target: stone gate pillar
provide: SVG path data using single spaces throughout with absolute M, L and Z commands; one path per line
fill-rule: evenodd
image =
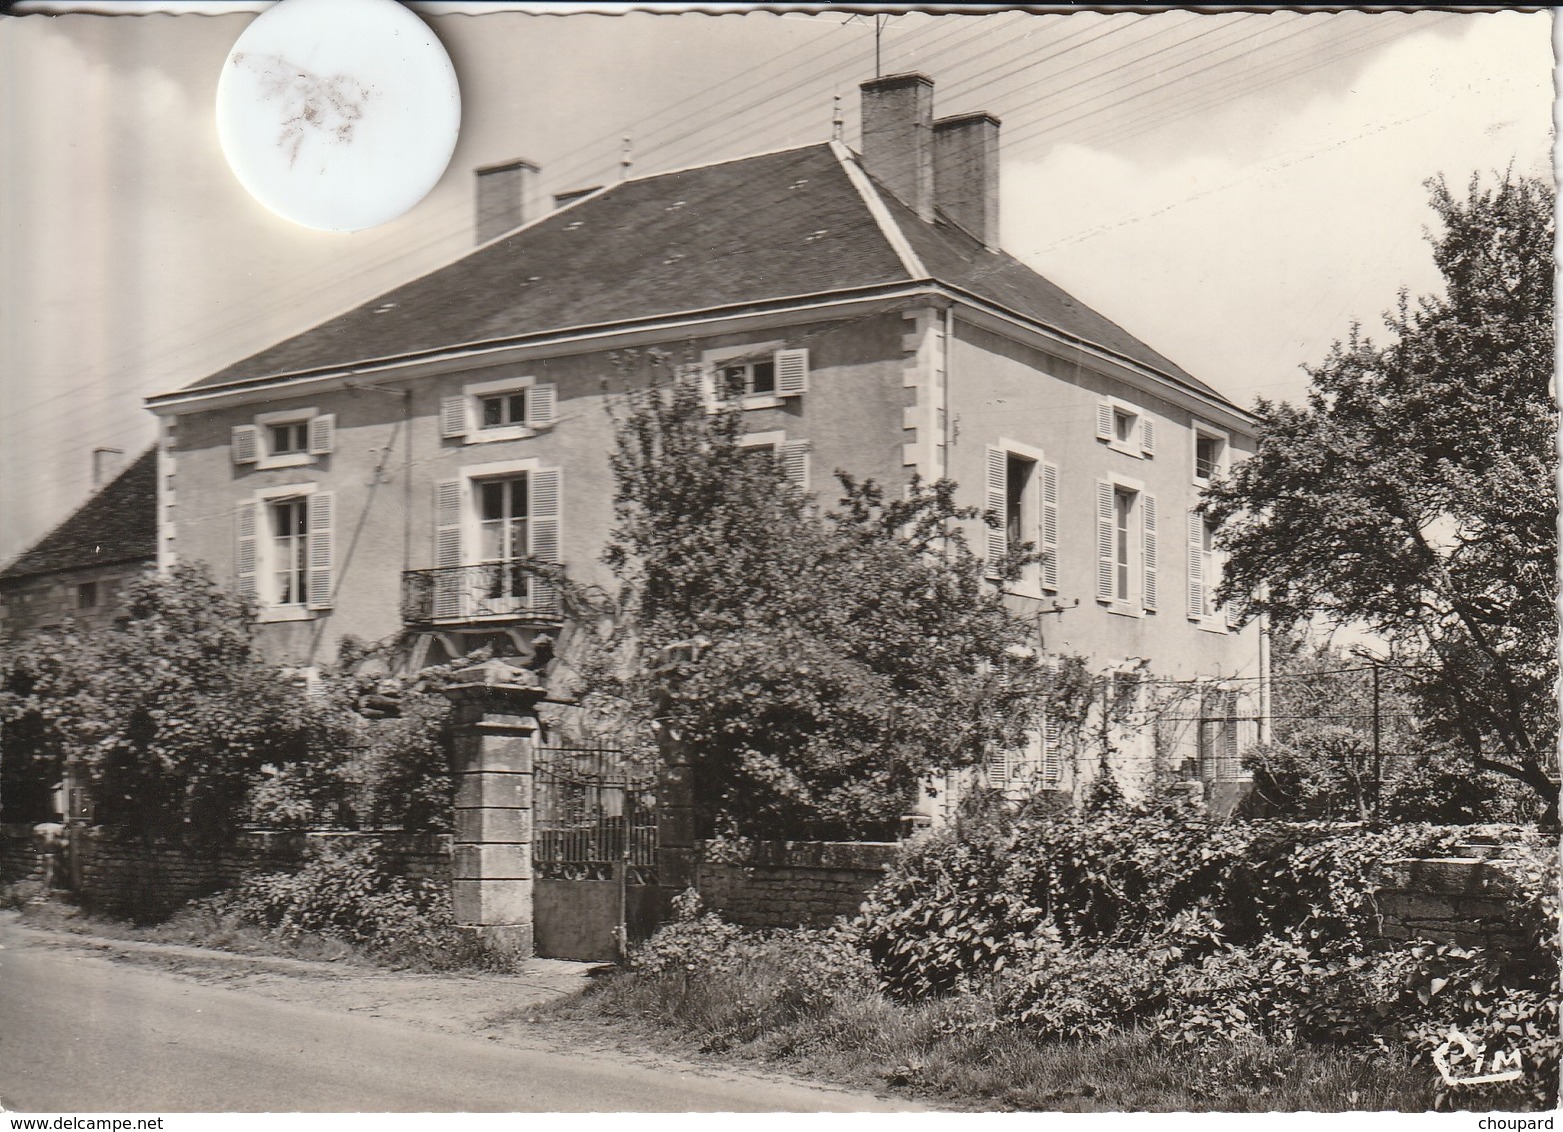
M 539 729 L 536 707 L 545 695 L 532 672 L 494 660 L 455 673 L 458 682 L 444 689 L 453 704 L 451 765 L 456 782 L 452 863 L 452 904 L 457 926 L 474 933 L 488 949 L 526 957 L 533 953 L 532 848 L 533 760 Z

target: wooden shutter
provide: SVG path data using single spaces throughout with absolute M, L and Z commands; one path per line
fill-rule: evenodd
M 781 446 L 781 458 L 783 473 L 788 482 L 803 492 L 810 491 L 810 460 L 811 442 L 804 440 L 787 442 Z
M 1100 399 L 1097 403 L 1096 412 L 1096 436 L 1098 440 L 1113 441 L 1114 411 L 1110 401 Z
M 1009 786 L 1011 778 L 1011 765 L 1010 752 L 994 745 L 989 747 L 985 763 L 985 774 L 990 787 L 1002 790 Z
M 698 363 L 686 363 L 677 367 L 676 375 L 679 382 L 699 382 L 702 398 L 708 405 L 716 403 L 717 399 L 714 378 L 711 368 Z
M 1198 510 L 1190 509 L 1187 513 L 1188 569 L 1188 618 L 1201 620 L 1205 615 L 1205 569 L 1203 545 L 1203 519 Z
M 1154 421 L 1147 415 L 1142 414 L 1140 418 L 1140 447 L 1142 455 L 1146 457 L 1153 457 L 1155 449 L 1155 436 Z
M 1221 706 L 1226 717 L 1221 725 L 1221 779 L 1236 779 L 1243 766 L 1238 760 L 1238 693 L 1231 691 L 1221 698 Z
M 1041 566 L 1041 583 L 1043 589 L 1056 592 L 1059 588 L 1058 575 L 1059 527 L 1059 472 L 1056 464 L 1046 463 L 1042 467 L 1042 498 L 1041 547 L 1047 556 Z
M 808 387 L 809 361 L 807 349 L 789 349 L 776 351 L 773 357 L 777 392 L 782 397 L 797 396 L 806 392 Z
M 441 436 L 445 438 L 460 438 L 465 436 L 469 429 L 469 398 L 462 393 L 443 397 L 441 401 L 440 422 Z
M 1155 611 L 1158 606 L 1158 560 L 1159 556 L 1157 522 L 1157 499 L 1153 496 L 1142 493 L 1141 500 L 1143 527 L 1142 549 L 1143 557 L 1142 605 L 1146 611 Z
M 333 414 L 322 414 L 310 419 L 308 429 L 308 450 L 311 455 L 325 455 L 333 452 L 335 418 Z
M 254 602 L 257 598 L 257 521 L 258 505 L 252 501 L 238 503 L 235 514 L 235 568 L 236 592 L 242 599 Z
M 989 446 L 986 451 L 985 510 L 996 518 L 997 526 L 986 526 L 986 543 L 985 552 L 989 577 L 1000 577 L 1003 562 L 1008 555 L 1007 508 L 1007 475 L 1008 453 L 1003 449 Z
M 1043 732 L 1042 775 L 1045 782 L 1055 784 L 1059 782 L 1062 776 L 1062 760 L 1061 755 L 1062 729 L 1058 720 L 1051 714 L 1044 718 Z
M 560 470 L 544 469 L 528 474 L 529 500 L 529 554 L 538 563 L 557 564 L 560 560 Z M 534 577 L 532 608 L 540 612 L 557 612 L 559 603 L 557 587 L 550 582 Z
M 545 428 L 554 425 L 556 416 L 557 386 L 551 383 L 535 384 L 527 392 L 527 425 L 532 428 Z
M 462 557 L 462 500 L 465 480 L 439 482 L 436 486 L 434 564 L 436 568 L 432 614 L 437 621 L 459 618 L 463 611 Z
M 307 514 L 308 548 L 307 577 L 308 607 L 312 609 L 330 609 L 333 603 L 334 577 L 333 565 L 334 547 L 334 492 L 316 492 L 308 497 Z
M 236 465 L 252 464 L 257 462 L 259 455 L 259 429 L 253 425 L 234 426 L 231 433 L 231 452 L 232 462 Z
M 1099 600 L 1112 600 L 1115 592 L 1114 581 L 1115 569 L 1114 552 L 1114 490 L 1111 482 L 1099 480 L 1097 484 L 1097 596 Z

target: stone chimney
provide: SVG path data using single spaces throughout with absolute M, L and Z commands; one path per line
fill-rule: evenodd
M 100 489 L 113 480 L 124 467 L 124 451 L 116 448 L 108 447 L 99 447 L 92 450 L 92 486 L 94 490 Z
M 861 84 L 861 132 L 862 162 L 868 173 L 927 222 L 933 220 L 934 200 L 933 121 L 933 81 L 925 75 L 914 72 L 876 78 Z
M 999 248 L 999 119 L 985 111 L 938 119 L 933 124 L 933 177 L 935 205 L 946 218 L 957 224 L 992 250 Z
M 530 161 L 519 159 L 478 168 L 475 172 L 475 243 L 481 245 L 520 226 L 530 218 L 539 167 Z

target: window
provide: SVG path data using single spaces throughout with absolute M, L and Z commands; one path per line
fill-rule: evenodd
M 1058 466 L 1044 462 L 1042 450 L 1003 438 L 998 445 L 987 448 L 986 507 L 998 525 L 984 530 L 989 577 L 997 578 L 1011 549 L 1030 543 L 1045 555 L 1040 567 L 1031 566 L 1019 580 L 1020 586 L 1056 592 L 1058 585 Z
M 1215 690 L 1206 693 L 1203 698 L 1198 740 L 1198 751 L 1201 775 L 1206 780 L 1230 780 L 1244 777 L 1245 773 L 1240 756 L 1240 728 L 1243 721 L 1240 713 L 1239 694 L 1236 690 Z
M 239 595 L 256 603 L 262 620 L 293 620 L 309 618 L 316 611 L 331 608 L 334 586 L 334 493 L 317 491 L 314 484 L 298 484 L 258 490 L 252 499 L 241 502 L 236 509 L 235 576 Z
M 231 459 L 236 466 L 252 465 L 261 470 L 309 465 L 333 451 L 335 416 L 310 408 L 275 411 L 258 414 L 252 423 L 234 426 L 231 433 Z
M 787 441 L 785 431 L 777 431 L 748 434 L 738 439 L 739 446 L 745 454 L 779 461 L 784 478 L 791 484 L 806 493 L 810 488 L 810 454 L 812 446 L 808 440 Z
M 1215 527 L 1197 510 L 1189 510 L 1188 515 L 1188 618 L 1200 622 L 1201 627 L 1211 631 L 1225 632 L 1227 628 L 1225 616 L 1216 609 L 1212 596 L 1220 583 L 1220 563 L 1214 547 Z
M 497 462 L 465 468 L 460 478 L 436 484 L 433 570 L 415 572 L 429 588 L 423 599 L 428 603 L 419 616 L 438 622 L 461 622 L 536 613 L 556 613 L 557 597 L 554 585 L 532 572 L 533 563 L 557 563 L 560 559 L 560 470 L 540 467 L 534 458 L 523 460 Z
M 1155 612 L 1158 602 L 1158 561 L 1157 502 L 1138 481 L 1115 479 L 1097 481 L 1097 599 L 1107 604 L 1113 612 L 1135 615 Z
M 515 563 L 528 556 L 528 478 L 523 475 L 513 478 L 475 483 L 479 507 L 479 562 L 494 567 L 483 581 L 489 598 L 526 598 L 526 577 Z
M 78 584 L 77 589 L 77 609 L 87 609 L 96 607 L 99 599 L 98 586 L 95 580 Z
M 777 343 L 752 343 L 748 345 L 705 351 L 701 363 L 681 367 L 680 376 L 701 377 L 707 402 L 713 405 L 734 400 L 746 409 L 778 407 L 788 398 L 799 396 L 807 392 L 809 376 L 809 351 L 805 349 L 780 349 Z
M 717 370 L 718 388 L 723 399 L 733 399 L 747 396 L 772 394 L 776 393 L 776 366 L 772 357 L 761 360 L 720 366 Z
M 1114 521 L 1114 598 L 1121 601 L 1128 601 L 1130 596 L 1129 584 L 1130 532 L 1129 522 L 1135 493 L 1121 489 L 1115 489 L 1113 493 Z
M 486 429 L 515 425 L 525 425 L 528 418 L 526 410 L 527 396 L 525 391 L 498 396 L 481 398 L 481 413 L 482 427 Z
M 278 605 L 303 604 L 307 599 L 308 527 L 305 501 L 301 499 L 284 499 L 268 504 L 272 544 L 270 559 L 273 582 L 268 603 Z
M 296 422 L 270 426 L 271 439 L 270 454 L 276 455 L 308 452 L 308 427 L 306 422 Z
M 1037 462 L 1009 452 L 1006 464 L 1006 487 L 1005 520 L 1006 538 L 1010 546 L 1020 546 L 1025 540 L 1025 524 L 1027 495 Z
M 1096 437 L 1114 450 L 1136 458 L 1151 458 L 1155 453 L 1155 421 L 1138 408 L 1117 398 L 1109 397 L 1098 400 L 1096 415 Z
M 515 377 L 464 385 L 462 391 L 442 397 L 440 411 L 441 437 L 469 444 L 528 438 L 556 423 L 557 388 L 554 384 L 537 382 L 533 377 Z
M 1229 435 L 1195 420 L 1193 427 L 1195 440 L 1192 476 L 1194 484 L 1204 486 L 1226 472 L 1227 454 Z

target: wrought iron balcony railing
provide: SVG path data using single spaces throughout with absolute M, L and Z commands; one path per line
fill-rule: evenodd
M 539 573 L 539 567 L 526 559 L 506 562 L 406 571 L 402 580 L 402 617 L 404 624 L 449 624 L 479 621 L 557 621 L 561 609 L 557 590 L 548 577 Z

